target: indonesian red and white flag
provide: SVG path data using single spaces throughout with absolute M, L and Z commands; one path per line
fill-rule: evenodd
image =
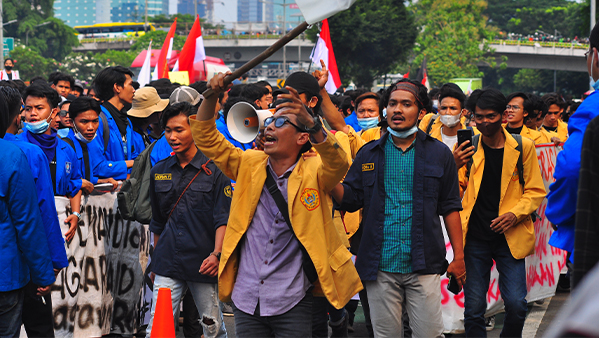
M 319 33 L 319 37 L 312 54 L 311 55 L 311 59 L 313 63 L 319 65 L 321 60 L 323 60 L 329 72 L 329 79 L 325 86 L 328 93 L 333 94 L 341 86 L 341 82 L 335 57 L 331 41 L 328 21 L 326 18 L 322 23 L 321 33 Z
M 137 82 L 139 83 L 140 87 L 143 87 L 149 83 L 150 83 L 151 79 L 151 64 L 150 66 L 151 60 L 151 56 L 152 52 L 151 51 L 152 41 L 151 39 L 146 55 L 145 60 L 139 73 Z
M 155 69 L 152 75 L 152 80 L 157 80 L 161 78 L 168 78 L 168 71 L 169 73 L 168 64 L 168 60 L 170 59 L 173 47 L 174 35 L 176 30 L 177 18 L 175 20 L 171 26 L 166 37 L 160 52 L 157 64 L 156 63 Z
M 206 59 L 206 56 L 203 41 L 199 17 L 197 14 L 197 17 L 188 36 L 179 56 L 179 58 L 172 71 L 187 71 L 192 82 L 193 67 L 195 63 Z

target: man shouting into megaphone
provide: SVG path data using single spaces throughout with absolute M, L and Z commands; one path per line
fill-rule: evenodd
M 223 302 L 233 301 L 236 331 L 238 337 L 275 336 L 311 337 L 312 305 L 313 292 L 323 293 L 334 307 L 341 308 L 363 287 L 351 260 L 351 255 L 345 247 L 334 226 L 331 214 L 332 203 L 329 191 L 341 181 L 349 166 L 347 156 L 331 133 L 322 128 L 321 121 L 303 104 L 297 91 L 287 86 L 288 94 L 279 94 L 275 114 L 265 119 L 265 140 L 264 151 L 252 150 L 243 151 L 230 144 L 216 129 L 214 115 L 218 94 L 204 100 L 197 115 L 190 118 L 192 133 L 196 144 L 229 178 L 237 182 L 224 241 L 219 270 L 219 297 Z M 225 90 L 224 78 L 227 74 L 218 73 L 207 85 L 217 94 Z M 312 147 L 322 156 L 305 158 L 301 154 Z

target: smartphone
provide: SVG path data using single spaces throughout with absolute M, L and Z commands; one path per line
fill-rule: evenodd
M 457 131 L 457 147 L 464 143 L 465 141 L 469 141 L 469 144 L 464 147 L 463 149 L 465 149 L 471 146 L 472 146 L 472 141 L 473 131 L 470 129 L 461 129 Z
M 451 292 L 456 295 L 458 295 L 460 292 L 462 288 L 460 287 L 459 286 L 457 281 L 455 277 L 454 279 L 454 276 L 450 275 L 449 280 L 449 282 L 447 286 L 447 290 Z

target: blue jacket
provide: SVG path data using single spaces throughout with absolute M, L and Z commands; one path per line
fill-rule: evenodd
M 6 133 L 4 140 L 10 141 L 19 147 L 26 156 L 35 184 L 39 209 L 41 214 L 48 245 L 51 254 L 52 264 L 55 269 L 61 269 L 68 266 L 68 262 L 66 252 L 58 218 L 55 203 L 51 175 L 47 158 L 43 152 L 39 147 L 29 143 L 16 140 L 16 136 Z
M 446 145 L 419 130 L 415 142 L 413 194 L 413 221 L 411 230 L 412 240 L 411 245 L 412 271 L 421 274 L 441 274 L 445 272 L 446 264 L 445 256 L 447 251 L 439 217 L 453 211 L 463 210 L 459 193 L 458 174 L 452 153 Z M 355 266 L 362 280 L 371 281 L 376 280 L 380 260 L 385 216 L 385 194 L 386 184 L 384 180 L 385 144 L 388 138 L 388 132 L 379 139 L 368 143 L 361 148 L 356 157 L 343 182 L 344 194 L 340 209 L 351 212 L 363 208 L 363 233 Z
M 90 173 L 89 181 L 94 185 L 98 183 L 98 167 L 101 160 L 102 154 L 99 148 L 94 144 L 90 147 L 91 142 L 87 144 L 89 164 L 89 175 Z M 85 160 L 82 147 L 80 141 L 76 138 L 74 133 L 71 128 L 67 136 L 73 143 L 75 147 L 74 151 L 75 150 L 78 161 L 79 173 L 82 178 L 86 179 L 85 174 L 86 169 Z
M 350 126 L 357 132 L 361 131 L 363 129 L 359 126 L 358 122 L 357 117 L 355 112 L 353 111 L 351 114 L 344 119 L 346 124 Z
M 564 144 L 563 149 L 557 156 L 554 174 L 555 182 L 549 186 L 548 201 L 545 212 L 548 219 L 559 228 L 552 235 L 549 241 L 550 245 L 573 253 L 574 241 L 575 213 L 576 211 L 579 174 L 581 163 L 581 151 L 584 134 L 588 124 L 592 119 L 599 115 L 599 98 L 598 89 L 586 98 L 569 120 L 568 128 L 569 138 Z
M 36 284 L 42 286 L 51 285 L 55 280 L 50 254 L 36 195 L 36 190 L 26 157 L 20 149 L 11 142 L 0 139 L 0 144 L 3 159 L 0 164 L 0 292 L 12 291 L 24 287 L 31 280 Z
M 173 151 L 171 147 L 168 143 L 165 137 L 164 132 L 156 142 L 150 154 L 151 166 L 154 167 L 156 163 L 172 155 L 174 155 Z
M 133 128 L 131 123 L 128 118 L 128 124 L 126 132 L 127 144 L 123 145 L 121 134 L 113 117 L 105 107 L 101 106 L 102 111 L 106 116 L 109 127 L 110 136 L 107 149 L 104 149 L 104 120 L 100 118 L 96 138 L 90 143 L 98 147 L 104 158 L 100 162 L 98 168 L 98 174 L 100 178 L 106 178 L 111 177 L 117 180 L 126 180 L 127 174 L 131 171 L 127 169 L 125 161 L 135 159 L 146 147 L 136 145 Z M 127 152 L 125 155 L 125 149 Z
M 56 180 L 55 195 L 60 196 L 66 196 L 73 197 L 81 190 L 82 183 L 77 156 L 74 150 L 68 143 L 59 138 L 56 150 Z M 30 132 L 26 130 L 17 136 L 16 135 L 17 140 L 28 142 L 27 132 L 28 134 Z

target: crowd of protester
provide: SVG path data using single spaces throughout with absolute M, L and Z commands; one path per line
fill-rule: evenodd
M 150 159 L 151 172 L 148 189 L 154 247 L 151 266 L 154 289 L 151 313 L 154 317 L 158 288 L 171 288 L 174 317 L 179 318 L 179 303 L 184 300 L 185 336 L 227 337 L 222 312 L 234 314 L 237 337 L 278 336 L 327 337 L 329 325 L 333 337 L 347 337 L 352 330 L 358 301 L 351 298 L 359 293 L 370 336 L 443 337 L 440 276 L 447 273 L 458 290 L 464 288 L 466 336 L 486 336 L 486 299 L 493 260 L 500 274 L 499 284 L 506 312 L 501 336 L 521 336 L 527 310 L 525 258 L 535 252 L 534 213 L 547 196 L 546 216 L 557 228 L 549 244 L 569 252 L 574 286 L 598 263 L 598 144 L 588 141 L 598 136 L 598 28 L 594 27 L 586 60 L 594 91 L 579 105 L 554 92 L 541 96 L 517 91 L 506 96 L 494 88 L 477 89 L 468 96 L 453 82 L 431 90 L 414 80 L 403 79 L 376 93 L 360 89 L 330 94 L 324 89 L 329 77 L 327 69 L 292 73 L 280 89 L 266 82 L 224 85 L 225 73 L 184 87 L 161 78 L 140 89 L 128 68 L 119 66 L 102 69 L 88 89 L 67 74 L 53 72 L 48 79 L 38 77 L 22 82 L 8 58 L 0 87 L 0 137 L 3 159 L 0 163 L 0 253 L 0 295 L 0 337 L 18 337 L 22 322 L 29 337 L 54 337 L 51 286 L 60 270 L 68 265 L 64 243 L 71 241 L 82 222 L 81 197 L 97 191 L 115 191 L 129 177 L 138 158 Z M 253 142 L 241 143 L 233 137 L 228 117 L 240 102 L 272 113 Z M 565 147 L 557 156 L 554 182 L 546 193 L 534 146 L 549 143 Z M 54 196 L 68 197 L 71 212 L 61 227 L 56 214 Z M 447 263 L 444 233 L 448 236 L 455 258 Z M 151 336 L 152 318 L 145 334 Z

